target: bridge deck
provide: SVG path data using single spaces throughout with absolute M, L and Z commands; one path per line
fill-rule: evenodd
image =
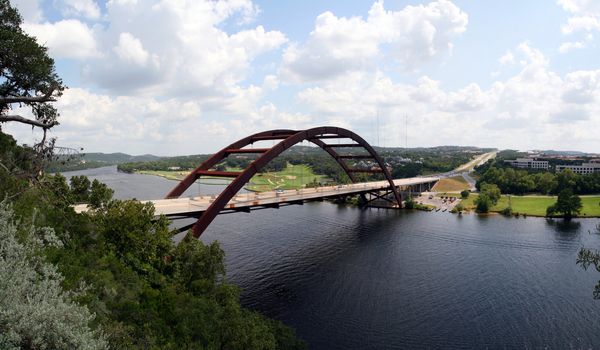
M 391 187 L 387 181 L 370 182 L 333 186 L 327 186 L 297 190 L 274 191 L 246 193 L 237 195 L 226 205 L 225 209 L 234 210 L 240 210 L 249 209 L 253 207 L 270 206 L 280 205 L 309 200 L 314 200 L 345 195 L 362 193 L 377 190 L 381 190 Z M 207 210 L 216 197 L 216 195 L 211 196 L 207 195 L 188 198 L 165 199 L 151 200 L 146 202 L 153 202 L 156 215 L 179 216 L 199 214 Z M 435 182 L 440 179 L 436 177 L 417 177 L 415 178 L 410 178 L 394 180 L 395 185 L 401 187 L 411 186 Z M 83 212 L 88 209 L 86 204 L 75 205 L 75 212 Z

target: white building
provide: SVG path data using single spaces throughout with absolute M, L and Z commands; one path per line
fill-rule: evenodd
M 596 172 L 600 172 L 600 163 L 584 163 L 580 165 L 557 165 L 556 167 L 556 171 L 559 172 L 568 169 L 572 170 L 575 173 L 583 175 L 586 174 L 591 174 Z
M 515 160 L 505 160 L 505 162 L 510 164 L 511 166 L 519 168 L 527 168 L 539 170 L 548 170 L 549 168 L 549 162 L 547 161 L 542 161 L 531 158 L 518 158 Z

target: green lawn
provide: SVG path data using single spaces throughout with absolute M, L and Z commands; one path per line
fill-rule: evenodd
M 432 191 L 441 192 L 459 192 L 466 189 L 467 190 L 471 188 L 470 184 L 461 176 L 455 176 L 453 177 L 440 179 L 433 187 Z
M 286 168 L 281 171 L 261 173 L 255 175 L 245 187 L 247 189 L 253 191 L 269 191 L 277 189 L 296 189 L 303 188 L 313 183 L 313 181 L 322 182 L 327 182 L 326 176 L 314 174 L 311 168 L 305 165 L 296 165 L 288 164 Z M 137 173 L 148 175 L 160 176 L 172 180 L 181 180 L 190 172 L 184 171 L 138 171 Z M 214 178 L 231 180 L 231 178 L 207 177 L 202 177 L 200 181 L 204 179 Z M 242 169 L 234 168 L 227 168 L 226 171 L 242 171 Z
M 512 196 L 503 195 L 496 205 L 490 210 L 493 212 L 498 212 L 511 205 L 514 213 L 536 216 L 545 216 L 547 207 L 555 203 L 556 201 L 556 196 Z M 583 208 L 580 213 L 580 217 L 600 217 L 600 196 L 581 196 Z M 467 199 L 462 201 L 463 207 L 469 210 L 474 210 L 475 206 L 474 200 L 477 198 L 477 194 L 471 194 Z
M 250 181 L 246 188 L 253 191 L 268 191 L 276 189 L 297 189 L 306 187 L 306 185 L 312 184 L 315 180 L 318 182 L 324 182 L 328 179 L 323 175 L 316 175 L 309 166 L 303 165 L 296 165 L 288 164 L 286 168 L 281 171 L 256 174 Z

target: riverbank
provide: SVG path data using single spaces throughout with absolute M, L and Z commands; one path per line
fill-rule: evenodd
M 286 168 L 280 171 L 261 173 L 255 175 L 245 187 L 248 190 L 258 192 L 272 191 L 279 189 L 285 190 L 306 188 L 315 183 L 325 183 L 330 182 L 326 176 L 315 174 L 309 166 L 303 165 L 296 165 L 288 164 Z M 190 173 L 186 171 L 163 171 L 142 170 L 134 172 L 138 174 L 158 176 L 171 180 L 180 181 Z M 202 179 L 211 179 L 230 180 L 230 179 L 218 177 L 202 177 Z M 241 171 L 244 169 L 232 168 L 227 168 L 226 171 Z
M 495 212 L 499 213 L 508 207 L 512 207 L 512 215 L 524 215 L 542 217 L 546 216 L 547 207 L 555 203 L 558 197 L 554 196 L 546 196 L 536 195 L 526 196 L 502 195 L 498 203 L 491 208 L 489 212 Z M 580 197 L 582 201 L 582 209 L 578 217 L 587 218 L 596 218 L 600 217 L 600 195 L 588 195 Z M 471 193 L 467 199 L 461 200 L 462 207 L 467 211 L 474 211 L 476 206 L 475 201 L 478 195 Z M 460 195 L 455 193 L 438 193 L 438 197 L 460 197 Z

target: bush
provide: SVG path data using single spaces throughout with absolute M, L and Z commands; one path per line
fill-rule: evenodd
M 406 200 L 405 201 L 404 205 L 405 209 L 414 209 L 415 207 L 415 203 L 412 197 L 413 196 L 408 196 Z
M 507 206 L 507 207 L 501 210 L 500 213 L 503 215 L 507 216 L 511 216 L 513 212 L 512 208 L 511 206 Z
M 493 205 L 492 201 L 488 195 L 484 194 L 480 194 L 475 201 L 476 207 L 476 211 L 479 213 L 487 213 Z
M 460 212 L 464 211 L 464 209 L 463 205 L 460 203 L 459 203 L 450 211 L 453 213 L 462 213 Z
M 459 194 L 461 194 L 461 198 L 463 199 L 467 199 L 469 197 L 470 193 L 470 191 L 468 190 L 464 190 Z
M 17 227 L 12 210 L 5 202 L 0 202 L 0 271 L 0 328 L 0 349 L 107 349 L 108 345 L 102 334 L 91 329 L 89 325 L 94 321 L 94 315 L 84 306 L 80 306 L 72 300 L 77 294 L 63 290 L 61 284 L 64 279 L 55 266 L 46 261 L 40 253 L 50 247 L 61 247 L 62 243 L 51 228 Z

